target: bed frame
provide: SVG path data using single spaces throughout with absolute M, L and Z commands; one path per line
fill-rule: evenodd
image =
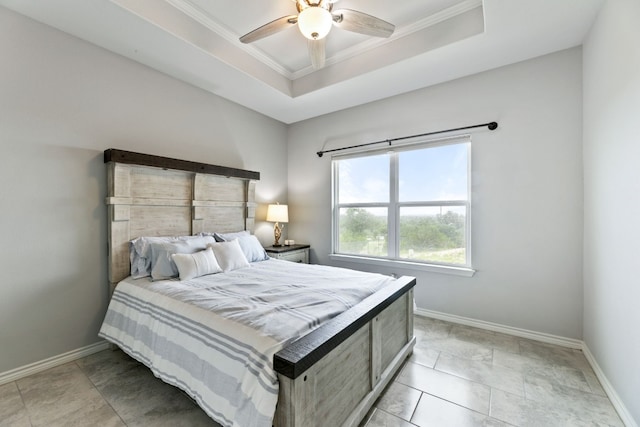
M 392 378 L 412 351 L 415 344 L 413 333 L 413 287 L 416 282 L 414 277 L 401 277 L 389 286 L 278 352 L 274 357 L 274 366 L 280 382 L 279 396 L 274 421 L 275 427 L 358 426 Z M 109 281 L 111 290 L 130 273 L 128 242 L 136 236 L 153 236 L 189 235 L 207 231 L 230 232 L 241 230 L 253 231 L 255 219 L 255 186 L 261 175 L 256 172 L 110 149 L 104 152 L 104 160 L 108 168 L 108 197 Z

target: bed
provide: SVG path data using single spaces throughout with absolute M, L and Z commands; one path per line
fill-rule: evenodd
M 113 295 L 101 334 L 150 368 L 157 377 L 184 390 L 214 419 L 223 425 L 292 427 L 327 426 L 357 426 L 413 349 L 413 287 L 416 281 L 413 277 L 390 278 L 385 276 L 323 266 L 301 265 L 280 260 L 264 259 L 245 267 L 187 280 L 133 278 L 129 242 L 141 236 L 208 236 L 211 231 L 222 233 L 242 230 L 250 236 L 255 222 L 255 185 L 260 173 L 111 149 L 104 152 L 108 172 L 109 246 L 109 283 Z M 248 312 L 259 314 L 250 319 L 243 315 Z

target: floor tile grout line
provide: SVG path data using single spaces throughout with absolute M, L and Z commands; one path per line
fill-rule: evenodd
M 425 395 L 425 394 L 435 398 L 456 406 L 463 409 L 470 411 L 485 417 L 492 417 L 488 414 L 485 414 L 481 412 L 471 408 L 465 406 L 437 395 L 428 392 L 422 391 L 422 394 Z M 422 400 L 422 396 L 421 394 L 421 398 Z M 416 408 L 417 410 L 417 406 L 416 404 Z M 413 419 L 413 414 L 412 417 Z
M 26 412 L 29 419 L 29 426 L 33 426 L 32 418 L 31 416 L 31 412 L 27 406 L 23 394 L 22 390 L 21 390 L 17 380 L 12 382 L 14 383 L 14 384 L 19 393 L 22 404 Z
M 518 425 L 517 424 L 513 424 L 507 421 L 500 418 L 495 417 L 492 413 L 492 407 L 494 396 L 494 389 L 492 386 L 490 389 L 489 412 L 489 413 L 488 417 L 491 419 L 496 420 L 508 426 L 518 427 L 522 427 Z
M 419 427 L 414 423 L 410 421 L 407 421 L 396 415 L 386 411 L 377 407 L 375 409 L 376 411 L 380 411 L 386 414 L 391 416 L 402 420 L 407 422 L 413 426 Z
M 422 399 L 425 393 L 421 391 L 421 394 L 418 400 L 418 401 L 413 409 L 413 410 L 410 417 L 409 418 L 409 422 L 412 422 L 410 421 L 414 419 L 413 418 Z
M 581 392 L 588 393 L 592 394 L 596 396 L 603 396 L 595 391 L 592 386 L 587 379 L 585 374 L 589 374 L 585 370 L 579 367 L 569 366 L 552 362 L 549 362 L 549 368 L 562 368 L 571 369 L 580 372 L 585 381 L 586 384 L 590 391 L 588 391 L 566 384 L 561 383 L 540 375 L 533 374 L 531 373 L 521 372 L 525 384 L 527 377 L 530 377 L 547 380 L 555 383 Z M 494 361 L 493 366 L 512 370 L 516 372 L 520 372 L 516 369 L 512 368 L 508 366 L 499 365 L 495 365 Z M 530 357 L 526 355 L 520 355 L 520 356 L 536 360 L 540 360 L 547 361 L 543 358 L 536 358 Z
M 436 367 L 438 363 L 443 352 L 444 351 L 440 350 L 438 351 L 438 355 L 435 360 L 433 365 L 432 369 L 436 370 Z
M 525 395 L 524 400 L 533 404 L 542 406 L 546 408 L 557 409 L 563 410 L 563 408 L 559 408 L 555 400 L 550 401 L 538 400 L 527 396 L 526 385 L 525 386 Z M 571 389 L 576 390 L 581 393 L 588 394 L 592 393 L 582 391 L 574 388 Z M 561 393 L 563 398 L 568 397 L 565 393 Z M 610 400 L 607 396 L 605 399 L 611 404 Z M 570 409 L 565 409 L 570 412 L 574 412 Z M 605 423 L 605 425 L 609 426 L 611 424 Z M 603 397 L 598 395 L 594 394 L 594 396 Z M 613 410 L 617 413 L 613 407 Z M 571 388 L 570 386 L 566 388 Z
M 495 388 L 502 391 L 509 393 L 514 394 L 511 390 L 504 390 L 498 387 L 495 387 L 478 380 L 472 379 L 453 373 L 449 372 L 436 368 L 438 362 L 442 353 L 468 361 L 469 362 L 484 363 L 486 362 L 467 359 L 461 358 L 451 353 L 448 353 L 444 351 L 440 351 L 435 363 L 433 367 L 429 367 L 416 362 L 409 361 L 409 363 L 413 363 L 443 374 L 450 375 L 457 378 L 477 384 L 485 386 L 491 388 L 489 389 Z M 511 371 L 515 374 L 522 376 L 523 380 L 523 396 L 524 394 L 524 388 L 525 374 L 518 371 L 514 369 L 508 367 L 498 366 L 499 368 Z M 493 366 L 493 364 L 489 366 Z
M 92 380 L 82 367 L 78 363 L 78 361 L 74 361 L 76 365 L 82 373 L 87 379 L 100 396 L 104 403 L 113 411 L 123 424 L 124 426 L 128 425 L 119 413 L 111 404 Z

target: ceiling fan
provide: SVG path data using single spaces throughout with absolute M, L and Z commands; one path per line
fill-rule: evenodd
M 311 62 L 314 68 L 318 69 L 323 67 L 325 62 L 325 38 L 333 26 L 346 30 L 367 35 L 386 38 L 393 34 L 395 26 L 383 20 L 359 11 L 348 9 L 341 9 L 333 10 L 333 4 L 339 0 L 294 0 L 299 14 L 284 16 L 268 23 L 240 37 L 240 41 L 244 43 L 250 43 L 297 25 L 300 31 L 308 40 L 308 46 Z

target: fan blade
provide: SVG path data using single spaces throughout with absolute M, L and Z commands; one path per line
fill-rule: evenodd
M 334 25 L 342 29 L 358 33 L 380 37 L 388 37 L 392 35 L 396 26 L 376 17 L 358 11 L 347 9 L 340 9 L 332 12 L 334 20 Z
M 274 34 L 297 24 L 297 15 L 290 15 L 279 18 L 264 25 L 240 37 L 240 41 L 243 43 L 250 43 Z
M 308 46 L 309 54 L 311 61 L 312 65 L 315 69 L 319 69 L 325 66 L 325 38 L 318 40 L 308 40 Z

